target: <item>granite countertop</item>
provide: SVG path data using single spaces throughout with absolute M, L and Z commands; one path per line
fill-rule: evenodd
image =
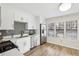
M 0 42 L 6 41 L 14 39 L 25 38 L 26 37 L 37 36 L 37 34 L 31 35 L 29 35 L 25 34 L 25 35 L 21 37 L 21 35 L 19 34 L 17 35 L 12 36 L 14 37 L 10 36 L 4 36 L 3 39 L 0 40 Z

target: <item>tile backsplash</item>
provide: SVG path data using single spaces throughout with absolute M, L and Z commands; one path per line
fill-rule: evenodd
M 0 32 L 2 35 L 3 36 L 15 35 L 21 34 L 21 30 L 19 33 L 15 33 L 15 30 L 0 30 Z M 27 29 L 23 31 L 25 33 L 23 34 L 28 34 L 32 32 L 35 34 L 36 33 L 36 29 Z
M 1 32 L 3 37 L 4 36 L 13 35 L 14 33 L 14 31 L 12 30 L 0 30 L 0 34 Z

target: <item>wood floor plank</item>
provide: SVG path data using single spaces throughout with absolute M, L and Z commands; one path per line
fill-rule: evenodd
M 62 46 L 54 44 L 46 43 L 44 44 L 39 46 L 33 49 L 32 50 L 25 53 L 23 54 L 26 56 L 79 56 L 79 50 L 77 50 L 69 48 Z

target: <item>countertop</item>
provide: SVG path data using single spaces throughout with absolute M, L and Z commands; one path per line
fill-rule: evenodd
M 17 39 L 28 37 L 35 36 L 39 36 L 37 34 L 31 35 L 26 35 L 22 37 L 20 37 L 20 33 L 19 35 L 14 35 L 14 37 L 10 36 L 4 36 L 2 40 L 0 40 L 0 42 L 5 41 Z

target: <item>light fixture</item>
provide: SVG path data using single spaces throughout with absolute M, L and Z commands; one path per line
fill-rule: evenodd
M 70 9 L 72 5 L 71 3 L 61 3 L 59 6 L 59 10 L 62 11 L 66 11 Z

